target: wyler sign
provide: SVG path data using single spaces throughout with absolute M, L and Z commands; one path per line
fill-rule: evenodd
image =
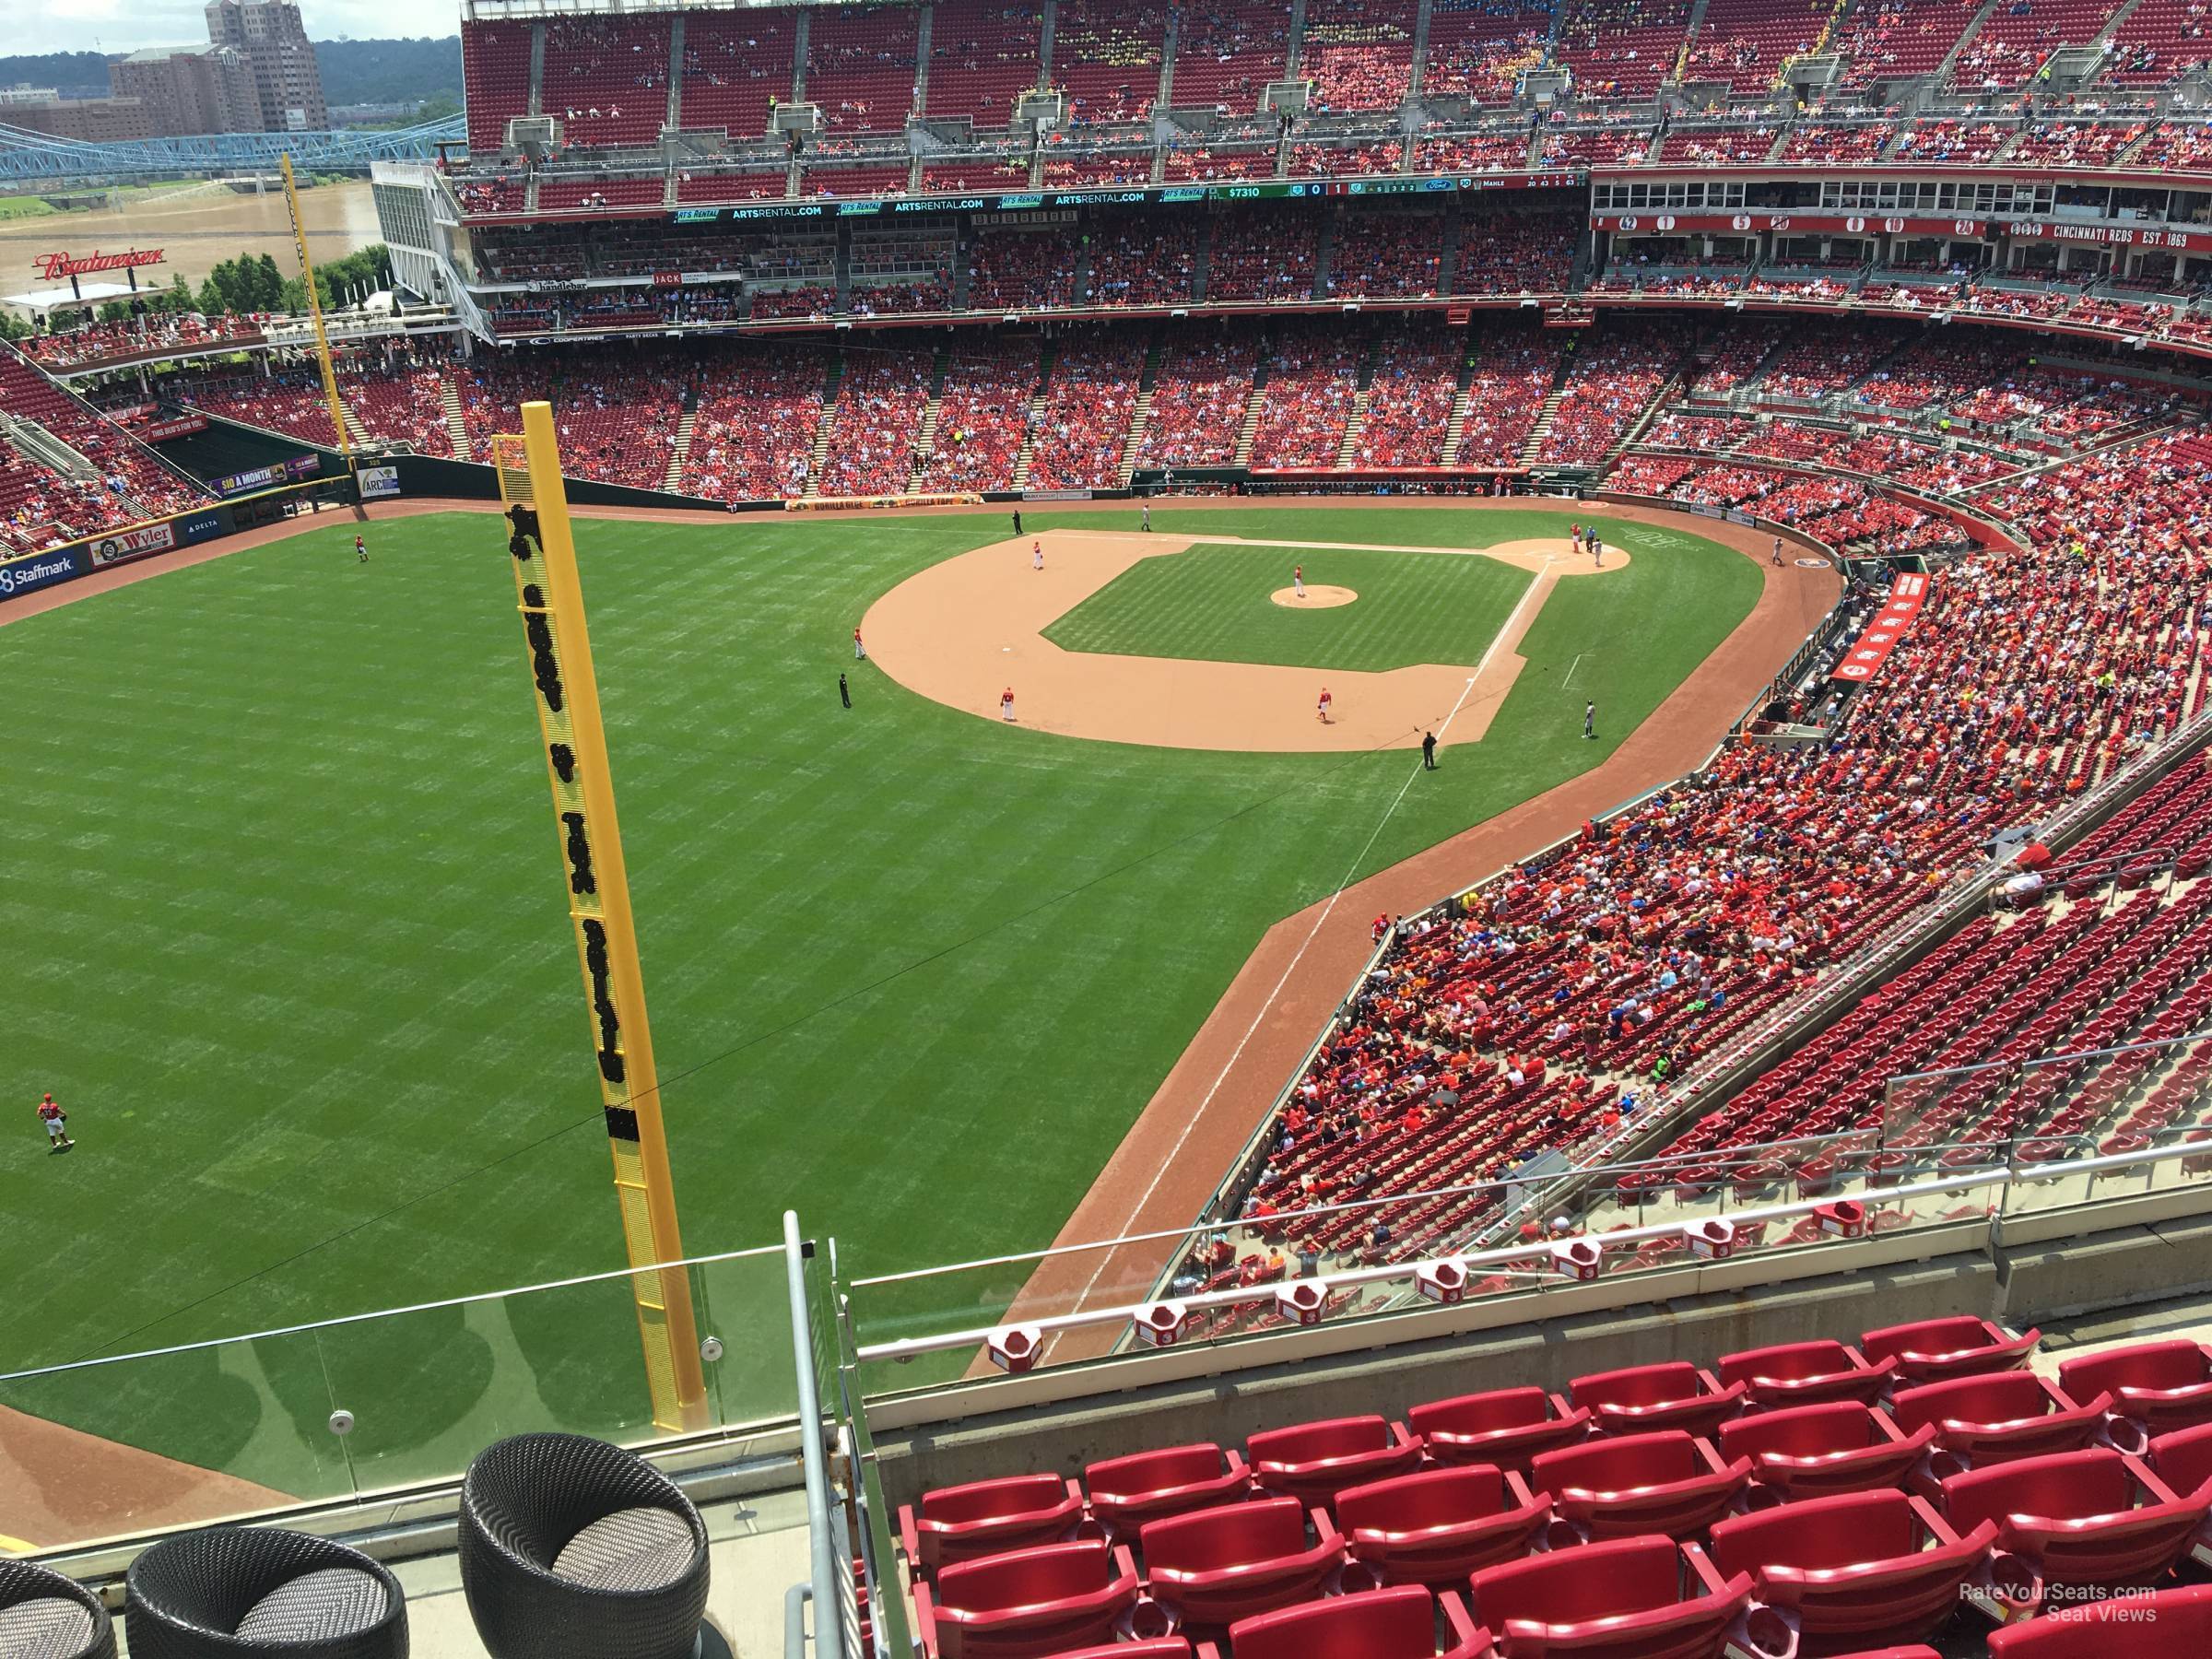
M 73 295 L 83 297 L 78 276 L 115 271 L 125 272 L 131 287 L 136 289 L 135 270 L 162 264 L 165 250 L 157 248 L 153 250 L 133 250 L 116 253 L 96 253 L 81 257 L 60 252 L 34 256 L 32 263 L 44 281 L 68 279 Z

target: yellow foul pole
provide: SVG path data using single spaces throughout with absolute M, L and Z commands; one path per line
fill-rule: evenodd
M 337 444 L 350 473 L 355 464 L 335 378 L 288 152 L 279 156 L 284 190 L 315 343 L 316 356 L 328 412 L 335 431 Z
M 522 405 L 523 434 L 494 439 L 498 475 L 512 533 L 510 542 L 576 937 L 590 1016 L 628 1260 L 635 1269 L 683 1259 L 629 896 L 552 409 L 543 401 Z M 670 1432 L 704 1428 L 707 1411 L 700 1350 L 686 1269 L 677 1268 L 632 1275 L 654 1422 Z

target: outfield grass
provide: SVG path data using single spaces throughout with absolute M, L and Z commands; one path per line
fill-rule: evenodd
M 1534 578 L 1527 571 L 1482 557 L 1257 547 L 1199 545 L 1177 555 L 1140 560 L 1046 629 L 1045 637 L 1067 651 L 1260 664 L 1341 671 L 1381 671 L 1428 664 L 1477 664 Z M 1347 587 L 1359 596 L 1352 605 L 1324 608 L 1277 605 L 1271 597 L 1302 564 L 1307 584 Z
M 10 687 L 7 811 L 0 819 L 0 935 L 8 940 L 10 1039 L 0 1050 L 0 1101 L 20 1115 L 0 1141 L 0 1365 L 54 1363 L 619 1266 L 621 1260 L 582 1001 L 506 559 L 494 520 L 453 514 L 372 527 L 371 565 L 355 565 L 349 523 L 156 578 L 0 629 L 0 682 Z M 687 1245 L 695 1253 L 771 1241 L 789 1205 L 860 1274 L 1046 1243 L 1270 923 L 1598 762 L 1748 611 L 1761 581 L 1753 562 L 1697 538 L 1607 524 L 1609 543 L 1671 538 L 1616 578 L 1560 583 L 1523 649 L 1531 660 L 1486 739 L 1405 793 L 1406 755 L 1249 756 L 1086 743 L 968 717 L 908 693 L 849 655 L 850 630 L 869 602 L 923 566 L 1003 535 L 996 516 L 579 527 Z M 284 1351 L 251 1361 L 192 1360 L 0 1398 L 283 1483 L 335 1390 L 326 1355 Z M 578 1351 L 557 1312 L 473 1315 L 427 1348 L 406 1448 L 440 1456 L 488 1392 L 608 1411 L 634 1376 L 634 1331 L 617 1306 L 604 1368 Z M 1552 533 L 1549 517 L 1421 509 L 1154 512 L 1160 530 L 1448 546 Z M 29 1106 L 49 1088 L 71 1110 L 77 1151 L 49 1157 Z M 1133 513 L 1088 511 L 1029 520 L 1126 529 Z M 1583 697 L 1598 699 L 1604 743 L 1580 741 Z M 732 1371 L 733 1394 L 780 1384 Z

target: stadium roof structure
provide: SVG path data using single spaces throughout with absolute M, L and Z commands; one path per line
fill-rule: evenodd
M 29 182 L 124 176 L 210 174 L 275 170 L 281 155 L 288 154 L 300 171 L 362 171 L 373 160 L 432 159 L 441 143 L 458 144 L 465 135 L 465 117 L 456 114 L 448 119 L 394 130 L 229 134 L 96 143 L 62 138 L 0 124 L 0 180 Z
M 73 308 L 147 294 L 157 290 L 112 282 L 87 282 L 79 284 L 81 291 L 74 291 L 67 286 L 37 289 L 16 295 L 0 295 L 0 304 L 37 313 L 62 308 Z

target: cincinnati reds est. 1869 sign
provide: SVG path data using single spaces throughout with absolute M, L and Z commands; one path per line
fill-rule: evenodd
M 159 265 L 162 262 L 164 250 L 156 249 L 147 251 L 134 250 L 118 253 L 96 253 L 77 258 L 63 252 L 34 256 L 33 263 L 44 279 L 53 280 L 107 271 L 129 270 Z

